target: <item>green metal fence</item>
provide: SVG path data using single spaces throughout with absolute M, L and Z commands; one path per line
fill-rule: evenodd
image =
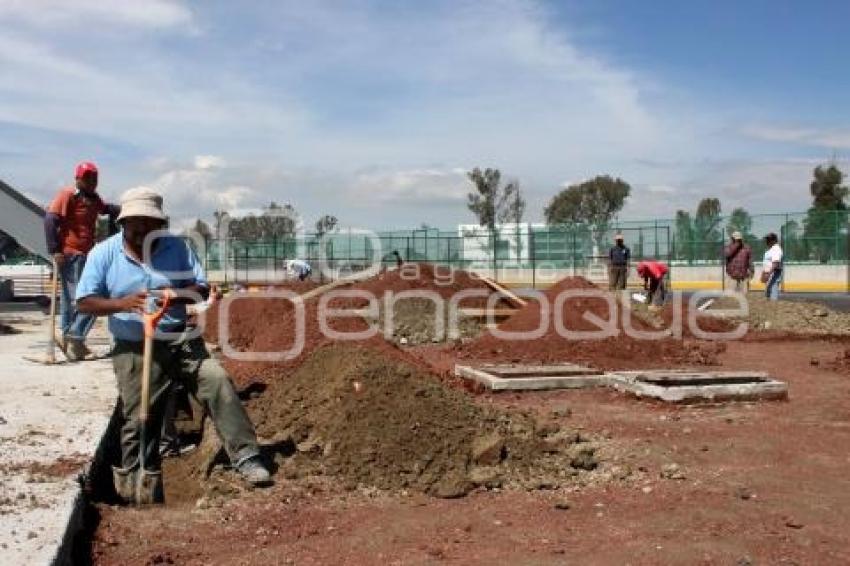
M 555 226 L 524 224 L 500 226 L 493 232 L 483 227 L 468 225 L 450 231 L 431 228 L 379 232 L 375 233 L 344 229 L 325 234 L 306 234 L 249 241 L 207 238 L 199 250 L 207 269 L 230 281 L 272 280 L 283 276 L 286 259 L 300 258 L 316 264 L 322 263 L 339 272 L 357 271 L 377 262 L 389 267 L 395 263 L 394 250 L 406 261 L 424 261 L 466 269 L 486 270 L 494 275 L 505 269 L 531 270 L 532 280 L 539 269 L 579 271 L 603 263 L 616 232 L 623 234 L 634 260 L 653 258 L 669 262 L 675 271 L 676 266 L 717 266 L 720 274 L 723 268 L 723 250 L 733 230 L 739 230 L 753 250 L 753 257 L 757 262 L 764 252 L 763 236 L 771 231 L 779 235 L 787 263 L 848 265 L 848 220 L 846 211 L 831 211 L 819 214 L 795 213 L 757 215 L 743 219 L 725 217 L 684 221 L 680 219 L 641 221 L 619 221 L 605 227 L 595 227 L 579 224 Z

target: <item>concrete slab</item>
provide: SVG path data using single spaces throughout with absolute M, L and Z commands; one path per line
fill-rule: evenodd
M 0 336 L 0 472 L 0 554 L 3 563 L 20 565 L 62 563 L 70 559 L 67 554 L 73 527 L 79 526 L 82 507 L 81 486 L 77 478 L 94 456 L 113 413 L 117 394 L 110 360 L 103 360 L 47 366 L 24 361 L 22 355 L 43 356 L 46 345 L 46 317 L 40 313 L 17 313 L 0 317 L 0 321 L 22 332 Z M 93 333 L 90 343 L 101 348 L 107 345 L 105 330 L 100 320 Z M 61 352 L 57 352 L 57 359 L 63 359 Z
M 601 371 L 573 364 L 541 365 L 526 365 L 514 364 L 508 365 L 486 364 L 478 365 L 474 367 L 457 364 L 455 368 L 455 375 L 478 382 L 493 391 L 510 390 L 537 390 L 594 387 L 608 385 L 608 378 Z
M 639 397 L 653 398 L 668 402 L 687 403 L 786 399 L 788 394 L 788 388 L 786 383 L 770 378 L 767 373 L 746 371 L 701 371 L 679 370 L 653 370 L 648 371 L 613 372 L 608 374 L 611 386 Z

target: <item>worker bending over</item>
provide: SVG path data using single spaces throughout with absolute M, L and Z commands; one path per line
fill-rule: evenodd
M 118 218 L 121 232 L 95 246 L 84 269 L 76 294 L 79 311 L 96 315 L 109 315 L 109 329 L 115 340 L 113 364 L 123 408 L 124 423 L 121 430 L 121 466 L 112 470 L 117 493 L 127 501 L 134 501 L 133 489 L 139 478 L 139 449 L 145 450 L 146 476 L 161 483 L 159 444 L 164 409 L 173 379 L 179 379 L 209 412 L 229 458 L 238 472 L 252 485 L 270 484 L 270 475 L 261 459 L 254 429 L 224 369 L 208 352 L 201 336 L 188 338 L 186 331 L 186 304 L 196 301 L 183 295 L 191 292 L 204 299 L 209 295 L 209 288 L 202 268 L 194 253 L 184 240 L 167 234 L 156 237 L 145 251 L 145 241 L 149 234 L 165 227 L 167 217 L 162 209 L 162 197 L 151 189 L 138 188 L 126 191 L 121 200 L 122 209 Z M 140 407 L 140 390 L 144 332 L 142 313 L 153 289 L 167 293 L 172 304 L 157 326 L 150 379 L 149 434 L 140 448 L 138 416 Z
M 648 291 L 646 302 L 649 306 L 659 307 L 663 305 L 666 298 L 666 289 L 664 279 L 669 270 L 667 266 L 661 262 L 652 260 L 638 262 L 637 271 L 638 276 L 642 278 L 644 282 L 644 289 Z
M 293 259 L 286 262 L 286 271 L 293 277 L 297 277 L 299 281 L 303 281 L 311 275 L 312 271 L 310 264 L 303 260 L 297 259 Z

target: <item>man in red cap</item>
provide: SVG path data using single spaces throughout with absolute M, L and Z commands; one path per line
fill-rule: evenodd
M 94 163 L 85 161 L 78 164 L 75 170 L 75 184 L 61 189 L 47 208 L 44 221 L 47 247 L 61 276 L 60 314 L 61 334 L 57 342 L 70 360 L 82 360 L 90 353 L 85 344 L 85 339 L 94 321 L 93 315 L 79 313 L 74 302 L 75 291 L 88 254 L 95 242 L 96 224 L 99 215 L 106 214 L 114 221 L 120 210 L 116 205 L 106 204 L 96 192 L 98 184 L 98 169 Z

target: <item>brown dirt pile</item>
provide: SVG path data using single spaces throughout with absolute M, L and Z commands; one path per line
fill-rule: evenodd
M 565 362 L 581 363 L 602 369 L 633 369 L 655 367 L 672 367 L 697 364 L 712 365 L 717 363 L 717 354 L 723 350 L 723 344 L 707 343 L 669 338 L 654 340 L 639 340 L 626 335 L 623 330 L 623 306 L 617 303 L 617 322 L 618 336 L 592 340 L 569 339 L 560 335 L 555 328 L 556 317 L 560 317 L 564 328 L 571 331 L 598 331 L 600 327 L 585 319 L 585 312 L 605 320 L 609 320 L 609 308 L 602 298 L 571 297 L 566 300 L 559 312 L 555 312 L 555 300 L 561 292 L 576 289 L 594 289 L 595 285 L 581 277 L 567 277 L 545 292 L 550 306 L 548 331 L 542 337 L 529 340 L 507 340 L 498 338 L 489 333 L 469 343 L 456 345 L 456 352 L 459 358 L 486 360 L 502 360 L 508 362 Z M 499 330 L 513 332 L 530 331 L 540 327 L 541 309 L 539 302 L 533 301 L 499 326 Z M 652 332 L 660 329 L 636 314 L 632 318 L 632 326 L 637 330 Z
M 808 301 L 793 301 L 789 300 L 769 301 L 760 293 L 750 293 L 746 295 L 750 315 L 746 318 L 752 331 L 781 331 L 802 334 L 850 335 L 850 314 L 837 312 L 822 304 Z M 719 298 L 705 311 L 709 314 L 720 309 L 738 308 L 738 303 L 732 299 Z
M 296 325 L 299 313 L 289 300 L 264 298 L 261 293 L 244 295 L 231 309 L 229 315 L 229 344 L 237 350 L 247 352 L 288 352 L 296 345 Z M 421 290 L 432 291 L 447 300 L 457 292 L 470 288 L 490 290 L 484 283 L 464 271 L 443 272 L 428 264 L 407 264 L 400 270 L 384 272 L 370 279 L 340 288 L 367 291 L 373 293 L 381 306 L 386 292 L 396 293 L 409 290 Z M 223 363 L 238 385 L 269 381 L 299 365 L 311 353 L 321 346 L 333 341 L 322 332 L 318 308 L 320 299 L 316 297 L 304 303 L 304 346 L 296 357 L 290 360 L 271 362 L 239 361 L 223 356 Z M 415 298 L 399 301 L 394 312 L 396 327 L 395 338 L 400 342 L 402 337 L 409 343 L 431 342 L 434 337 L 434 315 L 436 308 L 433 302 Z M 329 327 L 337 332 L 350 333 L 368 330 L 369 324 L 361 317 L 327 318 Z M 205 334 L 207 341 L 218 342 L 220 312 L 217 307 L 207 311 Z M 363 308 L 368 303 L 362 298 L 335 298 L 328 303 L 331 308 Z M 393 350 L 383 338 L 383 312 L 379 318 L 378 335 L 360 342 L 385 351 Z M 470 298 L 461 302 L 461 306 L 480 306 L 486 303 L 486 298 Z M 468 335 L 477 331 L 478 327 L 465 322 L 461 327 Z M 418 308 L 426 309 L 424 314 L 415 312 Z
M 297 448 L 295 455 L 281 463 L 284 477 L 294 478 L 306 474 L 325 474 L 341 478 L 347 488 L 369 486 L 387 490 L 415 490 L 441 497 L 460 497 L 477 485 L 537 488 L 565 485 L 582 469 L 595 468 L 594 446 L 582 440 L 575 432 L 537 423 L 529 414 L 503 412 L 477 405 L 467 394 L 444 386 L 434 377 L 409 364 L 357 345 L 335 344 L 317 350 L 289 379 L 276 381 L 249 407 L 259 435 L 279 442 L 290 439 Z

